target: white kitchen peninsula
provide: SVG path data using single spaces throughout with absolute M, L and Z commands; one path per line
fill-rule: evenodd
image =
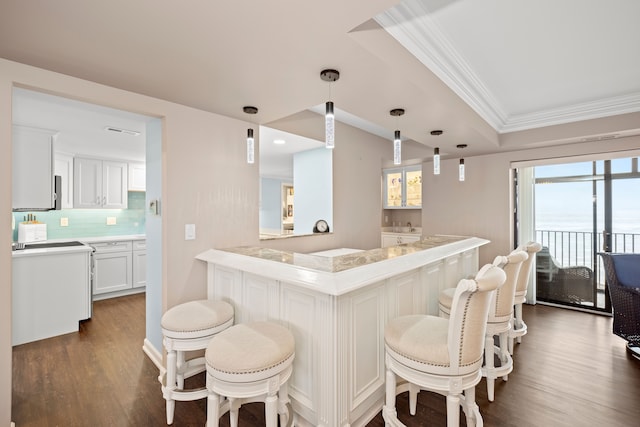
M 438 293 L 445 287 L 455 286 L 461 278 L 474 274 L 478 270 L 479 248 L 490 241 L 481 238 L 452 236 L 431 236 L 414 243 L 364 251 L 339 250 L 340 257 L 295 253 L 257 247 L 242 247 L 219 250 L 211 249 L 196 257 L 208 263 L 208 297 L 229 301 L 234 305 L 236 323 L 260 320 L 278 321 L 290 328 L 296 340 L 296 356 L 289 390 L 296 416 L 296 426 L 363 426 L 381 410 L 384 398 L 384 326 L 389 319 L 402 315 L 417 313 L 438 314 Z

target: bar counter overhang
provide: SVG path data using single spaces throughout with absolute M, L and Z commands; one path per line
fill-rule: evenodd
M 276 321 L 288 327 L 296 339 L 296 355 L 289 391 L 296 417 L 296 426 L 364 426 L 381 410 L 384 400 L 384 326 L 389 319 L 408 314 L 438 314 L 438 294 L 446 287 L 454 287 L 460 279 L 474 274 L 478 270 L 479 248 L 490 241 L 481 238 L 436 235 L 423 237 L 419 242 L 365 251 L 341 249 L 310 254 L 302 254 L 257 247 L 244 247 L 207 250 L 195 258 L 207 263 L 207 298 L 227 300 L 235 307 L 235 323 L 263 320 Z

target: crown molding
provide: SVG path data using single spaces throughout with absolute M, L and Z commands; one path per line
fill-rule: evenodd
M 600 118 L 622 114 L 631 113 L 640 111 L 640 92 L 631 94 L 613 97 L 561 107 L 533 113 L 529 113 L 510 116 L 501 127 L 497 130 L 501 133 L 505 133 L 573 122 Z
M 491 91 L 474 72 L 472 68 L 455 48 L 436 20 L 430 17 L 431 13 L 420 0 L 404 0 L 396 6 L 376 16 L 375 21 L 439 78 L 491 126 L 499 133 L 505 133 L 598 118 L 640 111 L 640 93 L 635 93 L 529 113 L 510 115 L 503 107 Z

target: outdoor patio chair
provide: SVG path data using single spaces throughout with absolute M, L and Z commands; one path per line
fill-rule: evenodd
M 594 274 L 590 267 L 580 266 L 562 267 L 559 263 L 550 253 L 548 247 L 543 247 L 536 255 L 537 291 L 537 298 L 552 301 L 582 304 L 587 303 L 594 304 Z
M 613 311 L 613 333 L 621 337 L 627 341 L 627 348 L 634 357 L 640 360 L 640 254 L 606 253 L 598 253 L 602 258 L 606 275 L 606 281 Z

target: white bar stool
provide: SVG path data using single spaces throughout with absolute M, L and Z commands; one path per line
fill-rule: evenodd
M 230 426 L 238 427 L 238 412 L 241 404 L 259 401 L 265 402 L 265 419 L 267 427 L 277 427 L 279 414 L 281 426 L 292 426 L 293 415 L 289 398 L 287 382 L 292 373 L 292 365 L 295 355 L 295 341 L 289 329 L 272 322 L 254 322 L 235 325 L 215 336 L 211 341 L 205 352 L 207 375 L 208 400 L 207 407 L 207 427 L 219 427 L 219 417 L 227 411 L 230 411 Z
M 175 306 L 165 312 L 161 320 L 164 347 L 167 351 L 167 358 L 166 375 L 159 378 L 162 386 L 162 394 L 166 401 L 167 424 L 172 424 L 175 410 L 175 401 L 188 401 L 200 399 L 207 397 L 207 391 L 206 387 L 184 390 L 184 380 L 206 370 L 204 357 L 198 357 L 185 361 L 185 352 L 206 349 L 210 341 L 215 335 L 231 326 L 234 321 L 234 308 L 228 303 L 223 301 L 207 300 L 196 300 Z

